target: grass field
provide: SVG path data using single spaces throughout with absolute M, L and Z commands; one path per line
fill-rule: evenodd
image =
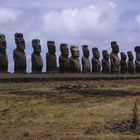
M 130 128 L 132 124 L 131 120 L 133 117 L 133 110 L 136 99 L 140 97 L 140 80 L 120 80 L 116 81 L 58 81 L 54 81 L 38 83 L 6 83 L 0 84 L 0 140 L 67 140 L 124 140 L 140 140 L 140 124 L 138 123 L 135 131 L 131 133 Z M 137 105 L 138 109 L 137 116 L 140 120 L 140 100 Z

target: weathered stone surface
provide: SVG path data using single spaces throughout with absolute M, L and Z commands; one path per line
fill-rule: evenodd
M 31 56 L 32 66 L 32 73 L 41 73 L 42 71 L 43 66 L 43 62 L 42 58 L 40 54 L 41 53 L 41 49 L 40 40 L 38 39 L 33 39 L 32 42 L 33 52 Z
M 89 58 L 89 50 L 87 45 L 83 45 L 82 48 L 83 52 L 82 63 L 82 70 L 84 73 L 89 72 L 90 72 L 91 66 Z
M 109 54 L 107 50 L 103 50 L 102 53 L 103 58 L 102 61 L 102 73 L 110 73 L 110 65 L 109 58 Z
M 5 36 L 4 34 L 0 34 L 0 72 L 7 72 L 8 70 L 8 59 L 6 50 L 7 46 Z
M 133 55 L 131 51 L 129 51 L 127 52 L 128 58 L 128 62 L 127 63 L 128 69 L 128 73 L 134 73 L 135 69 L 134 63 L 133 60 L 134 59 Z
M 61 45 L 60 43 L 60 47 L 61 55 L 60 54 L 59 58 L 60 72 L 62 73 L 66 72 L 70 72 L 70 65 L 69 52 L 68 45 L 64 43 L 62 43 Z
M 53 72 L 57 71 L 57 60 L 56 56 L 55 52 L 56 54 L 56 49 L 55 42 L 53 41 L 49 41 L 47 42 L 48 50 L 48 51 L 46 55 L 46 71 L 49 72 Z
M 25 42 L 23 36 L 23 34 L 21 33 L 15 33 L 15 38 L 16 48 L 13 52 L 14 64 L 14 72 L 17 73 L 26 73 L 26 69 L 27 65 L 25 51 L 24 52 L 25 48 Z
M 80 57 L 78 46 L 71 46 L 70 50 L 71 50 L 70 64 L 70 66 L 71 72 L 78 73 L 79 73 L 81 68 L 80 66 L 80 62 L 79 55 Z
M 110 55 L 111 67 L 111 73 L 119 73 L 120 65 L 120 60 L 118 56 L 119 50 L 119 46 L 116 41 L 112 41 L 111 44 L 112 51 Z
M 100 73 L 101 69 L 101 64 L 99 59 L 100 57 L 100 53 L 98 49 L 99 48 L 92 48 L 93 57 L 92 60 L 92 72 L 95 73 Z
M 135 71 L 136 73 L 140 73 L 140 46 L 136 46 L 135 49 L 136 56 L 135 65 Z
M 121 73 L 127 73 L 127 62 L 126 61 L 127 57 L 125 53 L 123 52 L 121 52 L 121 56 L 120 65 L 121 68 L 120 69 Z

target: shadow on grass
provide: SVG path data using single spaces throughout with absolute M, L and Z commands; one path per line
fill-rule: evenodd
M 87 100 L 87 99 L 98 98 L 98 102 L 103 99 L 110 100 L 110 98 L 124 97 L 129 96 L 140 96 L 140 92 L 136 91 L 119 90 L 109 89 L 105 89 L 91 88 L 87 88 L 83 89 L 79 87 L 71 88 L 71 89 L 66 87 L 60 88 L 56 88 L 58 89 L 50 91 L 46 91 L 24 90 L 19 90 L 9 91 L 9 94 L 16 95 L 19 99 L 25 97 L 34 98 L 32 99 L 46 98 L 49 102 L 56 103 L 64 103 L 66 104 L 75 103 Z

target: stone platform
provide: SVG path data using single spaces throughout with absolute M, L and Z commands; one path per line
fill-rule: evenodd
M 74 80 L 118 80 L 135 79 L 140 79 L 140 74 L 91 74 L 93 73 L 87 74 L 81 73 L 77 73 L 71 74 L 73 73 L 65 74 L 55 73 L 39 74 L 5 74 L 1 73 L 0 76 L 0 80 L 1 84 L 3 82 L 34 82 L 51 81 L 57 81 Z

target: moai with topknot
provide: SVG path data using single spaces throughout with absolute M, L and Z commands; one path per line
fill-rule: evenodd
M 121 56 L 120 65 L 120 69 L 121 73 L 127 73 L 127 61 L 126 63 L 127 58 L 126 54 L 123 52 L 121 52 Z
M 6 73 L 8 70 L 8 58 L 6 50 L 7 46 L 5 36 L 4 34 L 0 34 L 0 72 L 2 72 Z
M 68 45 L 64 43 L 62 43 L 61 45 L 60 43 L 60 47 L 61 55 L 60 54 L 59 58 L 60 72 L 62 73 L 66 72 L 70 72 L 70 65 L 69 52 Z
M 131 51 L 129 51 L 127 52 L 128 58 L 127 65 L 128 69 L 128 73 L 134 73 L 135 72 L 135 68 L 133 60 L 134 59 L 133 55 Z
M 109 58 L 109 54 L 107 50 L 103 50 L 102 53 L 103 58 L 102 61 L 102 73 L 110 73 L 110 65 Z
M 80 69 L 81 69 L 80 65 L 80 61 L 79 56 L 80 56 L 78 46 L 71 46 L 70 50 L 71 50 L 70 64 L 70 66 L 71 72 L 76 73 L 80 73 Z
M 26 61 L 25 46 L 25 41 L 22 33 L 15 33 L 15 40 L 16 48 L 13 52 L 14 64 L 14 72 L 17 73 L 26 73 L 26 69 L 27 65 Z
M 140 73 L 140 46 L 136 46 L 135 49 L 136 56 L 135 65 L 135 71 L 136 73 Z
M 43 63 L 43 62 L 40 52 L 41 54 L 41 49 L 40 40 L 38 39 L 33 39 L 32 42 L 33 52 L 31 56 L 32 68 L 32 73 L 42 73 Z
M 112 41 L 111 44 L 112 51 L 110 55 L 111 69 L 111 73 L 119 73 L 120 69 L 120 60 L 118 55 L 119 51 L 119 46 L 116 41 Z
M 92 60 L 92 72 L 95 73 L 100 73 L 101 71 L 101 64 L 99 59 L 100 57 L 100 53 L 98 49 L 99 48 L 92 48 L 93 57 Z
M 55 52 L 56 54 L 56 49 L 55 42 L 53 41 L 49 41 L 47 42 L 48 52 L 46 54 L 46 71 L 49 72 L 56 72 L 57 70 L 57 58 Z
M 89 50 L 87 45 L 82 45 L 83 54 L 82 61 L 82 71 L 85 73 L 90 72 L 91 66 L 89 58 Z

